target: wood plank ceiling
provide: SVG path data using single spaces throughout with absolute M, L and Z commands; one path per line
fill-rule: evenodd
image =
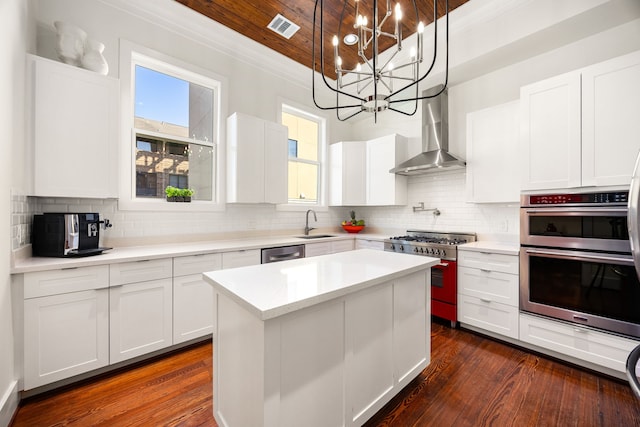
M 312 63 L 312 34 L 314 10 L 316 2 L 312 0 L 255 0 L 251 1 L 233 0 L 175 0 L 180 3 L 244 35 L 249 38 L 278 52 L 310 68 Z M 345 22 L 340 30 L 340 39 L 353 30 L 355 0 L 324 0 L 325 22 L 325 71 L 328 76 L 335 77 L 333 47 L 331 43 L 332 35 L 338 33 L 340 17 L 344 7 Z M 266 27 L 278 13 L 301 27 L 289 40 Z M 391 0 L 391 7 L 395 6 L 396 1 L 401 3 L 403 10 L 403 38 L 407 37 L 415 32 L 417 27 L 412 2 L 407 0 Z M 434 13 L 433 0 L 416 0 L 419 18 L 426 26 L 433 21 Z M 343 60 L 343 69 L 352 69 L 358 61 L 356 49 L 352 48 L 348 49 L 341 47 L 340 55 Z M 371 11 L 373 0 L 359 0 L 361 13 L 365 10 L 371 23 Z M 449 0 L 449 11 L 453 10 L 470 0 Z M 444 16 L 445 0 L 437 0 L 438 17 Z M 381 15 L 386 9 L 387 1 L 379 0 L 379 7 Z M 394 43 L 386 37 L 386 43 L 381 45 L 380 52 Z M 388 23 L 391 27 L 388 31 L 393 32 L 394 19 L 390 17 Z M 316 37 L 318 37 L 319 24 L 317 24 Z M 315 69 L 320 69 L 319 60 Z

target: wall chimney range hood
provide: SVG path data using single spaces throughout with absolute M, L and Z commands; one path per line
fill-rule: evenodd
M 466 162 L 449 153 L 448 148 L 448 99 L 446 88 L 441 94 L 433 98 L 423 99 L 422 114 L 423 118 L 422 125 L 422 144 L 423 152 L 402 163 L 388 172 L 403 175 L 416 175 L 463 168 L 466 166 Z M 424 91 L 424 96 L 436 94 L 441 91 L 443 86 L 439 85 Z

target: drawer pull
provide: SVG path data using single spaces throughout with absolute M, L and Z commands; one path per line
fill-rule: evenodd
M 579 333 L 585 334 L 589 332 L 583 329 L 578 328 L 574 328 L 574 332 Z
M 135 261 L 139 263 L 145 262 L 149 262 L 151 260 L 147 259 L 143 259 L 145 260 L 141 260 Z
M 491 299 L 485 298 L 480 298 L 481 301 L 487 303 L 491 303 L 492 301 Z
M 485 273 L 491 273 L 491 270 L 489 269 L 481 269 L 479 270 Z
M 65 267 L 60 270 L 74 270 L 79 268 L 77 267 Z

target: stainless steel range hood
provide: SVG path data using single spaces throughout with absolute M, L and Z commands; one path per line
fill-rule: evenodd
M 392 169 L 388 172 L 403 175 L 415 175 L 462 168 L 466 167 L 466 162 L 449 153 L 448 148 L 448 99 L 446 88 L 439 96 L 423 100 L 422 113 L 423 118 L 422 125 L 422 152 Z M 423 91 L 425 96 L 436 94 L 441 91 L 444 86 L 440 85 Z

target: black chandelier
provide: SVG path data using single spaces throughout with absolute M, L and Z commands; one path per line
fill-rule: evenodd
M 438 13 L 437 0 L 433 0 L 434 15 L 433 20 L 433 54 L 430 65 L 425 69 L 423 64 L 424 36 L 424 25 L 420 20 L 416 0 L 411 0 L 407 2 L 415 15 L 416 29 L 416 40 L 410 48 L 410 55 L 398 65 L 394 62 L 408 42 L 403 40 L 403 9 L 399 0 L 392 9 L 390 0 L 386 0 L 386 10 L 381 12 L 378 6 L 378 0 L 350 0 L 344 0 L 337 31 L 332 36 L 334 70 L 336 75 L 335 80 L 328 78 L 325 69 L 325 41 L 330 35 L 325 30 L 325 0 L 316 0 L 313 17 L 312 66 L 312 92 L 314 104 L 321 110 L 335 110 L 337 118 L 343 122 L 361 113 L 373 113 L 376 121 L 378 113 L 387 110 L 395 111 L 407 115 L 412 115 L 416 113 L 419 100 L 436 97 L 447 88 L 448 76 L 449 34 L 449 9 L 448 0 L 445 1 L 446 32 L 445 75 L 441 91 L 434 94 L 420 96 L 418 92 L 420 83 L 433 71 L 437 56 L 437 39 Z M 321 63 L 319 73 L 325 86 L 336 94 L 335 105 L 323 106 L 318 103 L 316 96 L 317 62 Z M 355 49 L 359 63 L 350 69 L 343 68 L 343 58 L 339 53 Z M 379 52 L 380 42 L 384 39 L 394 44 L 383 52 Z M 353 25 L 346 25 L 345 21 L 349 13 L 353 13 Z M 400 103 L 405 105 L 413 101 L 408 110 L 398 108 Z M 319 58 L 316 49 L 319 45 Z

